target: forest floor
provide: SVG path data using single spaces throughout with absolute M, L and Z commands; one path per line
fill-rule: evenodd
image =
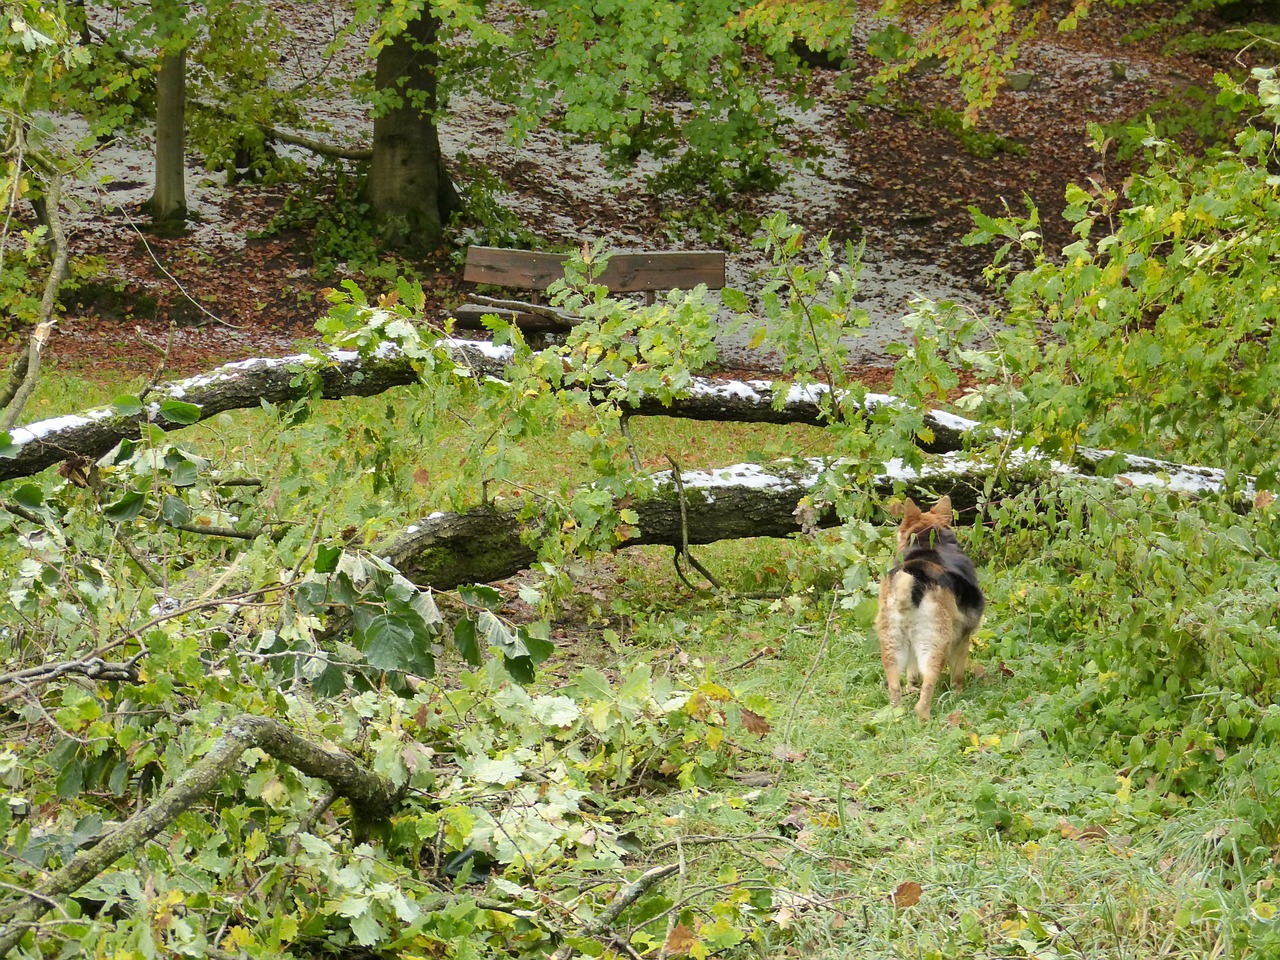
M 983 305 L 989 295 L 980 276 L 990 251 L 960 243 L 971 226 L 970 205 L 992 214 L 1025 211 L 1024 196 L 1037 203 L 1051 248 L 1068 240 L 1068 225 L 1060 218 L 1066 184 L 1122 181 L 1132 166 L 1092 149 L 1086 129 L 1089 123 L 1119 124 L 1192 102 L 1228 62 L 1222 53 L 1169 56 L 1157 40 L 1123 43 L 1123 13 L 1101 8 L 1078 33 L 1052 37 L 1028 49 L 1017 67 L 1032 78 L 1025 92 L 1005 91 L 974 132 L 956 129 L 958 98 L 940 70 L 920 73 L 898 89 L 891 103 L 865 103 L 873 61 L 855 63 L 853 90 L 838 92 L 838 71 L 815 72 L 816 101 L 808 111 L 789 111 L 796 172 L 777 190 L 723 198 L 651 189 L 652 164 L 618 177 L 606 171 L 599 150 L 543 129 L 518 147 L 506 141 L 503 108 L 471 97 L 457 100 L 442 127 L 442 141 L 462 184 L 481 177 L 510 222 L 528 226 L 549 249 L 563 249 L 603 236 L 614 249 L 722 248 L 729 251 L 729 283 L 748 290 L 765 261 L 750 245 L 754 219 L 781 208 L 810 235 L 866 242 L 863 288 L 874 332 L 859 355 L 867 380 L 881 380 L 887 361 L 879 348 L 901 330 L 899 319 L 913 294 Z M 253 355 L 278 354 L 307 338 L 326 305 L 321 291 L 349 276 L 373 294 L 389 284 L 338 263 L 328 276 L 318 276 L 309 235 L 300 229 L 272 230 L 272 223 L 297 184 L 227 183 L 225 175 L 192 166 L 187 174 L 192 220 L 186 235 L 168 238 L 147 232 L 139 207 L 150 191 L 151 139 L 142 134 L 104 146 L 93 160 L 100 182 L 78 187 L 82 208 L 70 224 L 74 258 L 89 268 L 78 289 L 63 293 L 66 311 L 50 353 L 59 368 L 125 382 L 150 373 L 171 321 L 179 327 L 167 366 L 171 373 L 190 372 Z M 457 252 L 441 251 L 436 260 L 412 264 L 429 292 L 429 310 L 441 320 L 464 295 Z M 327 118 L 336 139 L 356 140 L 368 129 L 369 118 L 353 105 Z M 765 369 L 769 362 L 725 345 L 726 366 Z

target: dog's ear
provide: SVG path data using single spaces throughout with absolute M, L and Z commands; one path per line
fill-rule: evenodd
M 936 517 L 942 520 L 947 527 L 951 526 L 953 515 L 952 507 L 949 495 L 940 498 L 930 512 Z
M 906 522 L 921 515 L 922 511 L 911 498 L 907 498 L 903 506 L 901 515 Z

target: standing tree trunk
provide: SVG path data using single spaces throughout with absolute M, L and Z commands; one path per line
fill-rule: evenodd
M 156 106 L 155 191 L 147 206 L 153 219 L 156 223 L 185 221 L 185 68 L 186 46 L 175 51 L 166 52 L 162 57 L 157 79 Z
M 428 251 L 438 245 L 450 214 L 462 208 L 461 201 L 445 169 L 436 125 L 437 93 L 437 56 L 434 45 L 439 24 L 426 4 L 419 16 L 382 48 L 377 57 L 375 85 L 381 105 L 374 120 L 373 154 L 368 183 L 368 196 L 379 235 L 388 246 L 409 251 Z

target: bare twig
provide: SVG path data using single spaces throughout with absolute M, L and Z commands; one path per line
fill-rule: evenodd
M 0 500 L 0 508 L 14 515 L 41 526 L 47 525 L 45 519 L 38 514 L 13 501 L 5 500 Z
M 34 390 L 40 369 L 42 352 L 53 332 L 54 320 L 38 322 L 30 335 L 26 349 L 27 357 L 24 376 L 8 406 L 0 417 L 0 431 L 10 431 L 16 423 L 22 411 Z
M 623 411 L 620 416 L 620 430 L 627 442 L 628 449 L 631 457 L 633 466 L 638 474 L 644 470 L 639 456 L 637 447 L 634 440 L 629 427 L 630 419 L 630 415 L 627 411 Z
M 729 667 L 723 671 L 727 673 L 746 668 L 772 652 L 770 647 L 765 647 L 754 653 L 745 660 Z
M 123 663 L 113 663 L 96 656 L 89 656 L 66 662 L 44 664 L 0 675 L 0 684 L 19 683 L 47 682 L 68 674 L 79 674 L 91 679 L 136 682 L 138 678 L 137 662 L 145 655 L 143 651 Z
M 687 867 L 682 840 L 678 833 L 672 841 L 677 851 L 677 858 L 678 872 L 676 893 L 673 899 L 677 903 L 684 899 L 687 871 Z M 666 934 L 663 944 L 659 952 L 659 958 L 666 958 L 669 953 L 667 946 L 678 920 L 678 914 L 672 913 L 668 918 Z
M 315 824 L 324 813 L 335 801 L 338 795 L 334 790 L 330 789 L 317 800 L 299 822 L 286 850 L 285 860 L 289 862 L 285 873 L 291 872 L 292 862 L 301 850 L 301 836 L 311 832 Z M 285 877 L 281 877 L 272 893 L 268 902 L 267 915 L 273 915 L 284 899 L 286 888 Z
M 666 458 L 672 469 L 672 475 L 677 491 L 681 520 L 681 545 L 675 559 L 677 573 L 690 589 L 695 589 L 684 577 L 679 565 L 679 557 L 682 553 L 694 568 L 708 580 L 714 593 L 720 592 L 723 588 L 720 582 L 702 565 L 695 559 L 689 551 L 687 504 L 683 483 L 679 467 L 675 460 L 667 453 Z
M 187 523 L 167 523 L 166 525 L 174 529 L 199 535 L 248 540 L 257 539 L 263 532 L 266 526 L 261 524 L 251 530 L 243 531 L 228 527 Z
M 569 323 L 573 319 L 557 308 L 523 301 L 497 298 L 493 298 L 473 293 L 468 299 L 481 306 L 487 306 L 502 310 L 527 313 Z
M 580 936 L 588 938 L 597 937 L 607 932 L 620 915 L 650 889 L 665 878 L 680 869 L 680 863 L 675 863 L 652 868 L 646 872 L 617 894 L 606 909 L 593 921 L 585 926 L 580 932 Z M 573 954 L 573 949 L 566 944 L 557 949 L 551 960 L 568 960 Z
M 161 354 L 159 362 L 148 382 L 138 394 L 139 401 L 143 400 L 159 383 L 167 367 L 176 336 L 176 322 L 171 320 L 166 343 L 163 348 L 159 348 L 145 339 L 140 328 L 135 328 L 136 338 L 142 343 Z
M 49 178 L 45 190 L 49 228 L 54 245 L 54 258 L 45 285 L 36 324 L 28 342 L 26 367 L 20 382 L 7 403 L 0 421 L 0 431 L 11 431 L 35 388 L 39 372 L 42 352 L 52 334 L 56 319 L 54 315 L 58 290 L 66 273 L 68 260 L 68 243 L 62 223 L 60 208 L 61 194 L 61 177 L 55 173 Z M 11 372 L 10 383 L 14 378 L 15 371 Z
M 818 667 L 822 660 L 826 649 L 838 603 L 838 595 L 833 592 L 832 602 L 826 620 L 825 628 L 817 651 L 814 656 L 813 662 L 806 674 L 789 707 L 787 721 L 782 739 L 780 755 L 782 764 L 786 763 L 790 748 L 790 737 L 800 699 L 807 690 Z
M 315 546 L 326 515 L 326 508 L 322 508 L 317 515 L 309 540 L 305 548 L 299 555 L 291 572 L 287 582 L 291 584 L 296 581 L 303 564 L 310 555 Z
M 167 583 L 162 573 L 137 548 L 128 538 L 124 532 L 116 524 L 115 537 L 117 541 L 151 583 L 162 590 L 167 589 Z

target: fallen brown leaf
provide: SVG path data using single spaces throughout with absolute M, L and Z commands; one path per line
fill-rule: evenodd
M 760 738 L 763 738 L 768 735 L 771 729 L 770 725 L 764 717 L 750 710 L 743 708 L 740 712 L 743 725 L 746 730 Z
M 915 905 L 919 902 L 922 894 L 922 888 L 919 883 L 912 881 L 906 881 L 899 884 L 891 896 L 891 901 L 895 907 L 901 909 Z
M 693 931 L 684 924 L 677 924 L 670 932 L 664 944 L 663 951 L 669 955 L 687 954 L 697 941 Z

